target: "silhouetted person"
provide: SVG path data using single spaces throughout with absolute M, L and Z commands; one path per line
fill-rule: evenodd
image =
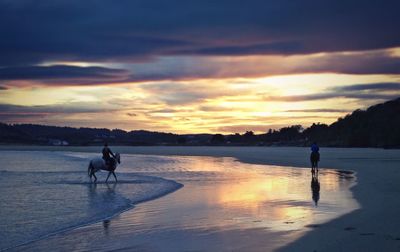
M 314 142 L 311 146 L 311 153 L 310 158 L 312 171 L 313 175 L 314 175 L 316 171 L 318 174 L 318 163 L 320 160 L 319 148 L 316 142 Z
M 110 150 L 107 143 L 106 144 L 105 142 L 104 147 L 102 151 L 103 157 L 102 157 L 105 161 L 107 167 L 111 167 L 110 166 L 114 160 L 112 158 L 111 160 L 111 155 L 114 159 L 115 157 L 114 153 Z
M 110 220 L 106 219 L 108 220 L 103 220 L 103 226 L 106 231 L 108 229 L 110 224 Z
M 312 176 L 311 184 L 312 194 L 312 198 L 315 204 L 315 206 L 318 206 L 318 202 L 320 198 L 320 193 L 319 195 L 320 189 L 320 184 L 317 176 Z

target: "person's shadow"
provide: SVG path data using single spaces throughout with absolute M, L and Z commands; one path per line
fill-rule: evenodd
M 318 206 L 318 202 L 320 198 L 320 184 L 318 180 L 318 176 L 312 176 L 311 184 L 312 194 L 312 198 L 315 204 L 315 206 Z

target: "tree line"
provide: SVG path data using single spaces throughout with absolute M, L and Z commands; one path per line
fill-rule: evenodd
M 380 104 L 372 106 L 365 110 L 357 110 L 329 125 L 319 123 L 315 123 L 305 129 L 300 125 L 295 125 L 284 127 L 278 130 L 269 129 L 266 133 L 259 134 L 249 131 L 242 134 L 237 133 L 225 135 L 221 134 L 192 134 L 180 135 L 171 133 L 153 132 L 144 130 L 126 131 L 118 129 L 79 128 L 50 126 L 29 124 L 8 124 L 0 123 L 0 144 L 35 144 L 46 145 L 55 143 L 54 140 L 71 145 L 99 145 L 105 142 L 122 145 L 251 145 L 280 146 L 307 146 L 313 142 L 318 142 L 321 146 L 344 147 L 367 147 L 400 148 L 400 98 L 397 99 Z

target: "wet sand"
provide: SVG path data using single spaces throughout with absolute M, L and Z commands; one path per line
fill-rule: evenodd
M 227 250 L 249 251 L 256 250 L 266 251 L 277 249 L 284 251 L 399 251 L 400 247 L 400 216 L 398 212 L 400 201 L 399 195 L 400 191 L 400 150 L 321 148 L 321 167 L 343 170 L 354 170 L 357 174 L 357 185 L 351 189 L 361 208 L 323 224 L 304 227 L 312 230 L 303 233 L 293 239 L 278 240 L 279 246 L 269 246 L 274 238 L 266 240 L 263 231 L 256 229 L 247 229 L 243 231 L 225 232 L 221 238 L 233 241 L 239 241 L 238 237 L 246 237 L 245 242 L 234 243 Z M 301 167 L 308 167 L 308 148 L 277 148 L 255 147 L 124 147 L 115 147 L 114 149 L 122 153 L 169 155 L 227 156 L 237 158 L 243 162 Z M 136 247 L 124 247 L 129 250 L 146 250 L 144 244 L 137 243 Z M 199 250 L 209 250 L 209 246 L 200 242 L 198 246 Z M 66 148 L 70 150 L 81 151 L 88 151 L 88 148 Z M 107 224 L 102 223 L 96 224 L 106 230 L 103 225 L 113 225 L 112 220 Z M 170 197 L 178 196 L 178 192 L 158 200 L 166 200 Z M 184 231 L 176 236 L 185 239 Z M 106 244 L 112 244 L 103 241 L 103 250 L 107 250 Z M 153 204 L 149 202 L 138 206 L 137 211 L 146 204 Z M 83 241 L 72 240 L 78 244 L 84 244 Z M 77 232 L 86 228 L 96 228 L 92 226 L 73 231 Z M 213 237 L 210 233 L 202 235 Z M 53 246 L 63 246 L 57 243 Z M 78 235 L 70 238 L 77 237 L 84 238 Z M 97 152 L 97 147 L 92 149 Z M 123 214 L 118 218 L 123 218 Z M 126 238 L 128 243 L 130 238 Z

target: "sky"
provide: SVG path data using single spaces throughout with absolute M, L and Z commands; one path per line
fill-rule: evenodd
M 0 123 L 29 123 L 64 126 L 160 131 L 178 133 L 242 133 L 250 130 L 258 133 L 300 123 L 305 128 L 313 123 L 331 123 L 356 109 L 362 109 L 400 96 L 400 5 L 400 1 L 278 0 L 212 0 L 121 0 L 117 1 L 105 0 L 0 0 Z

